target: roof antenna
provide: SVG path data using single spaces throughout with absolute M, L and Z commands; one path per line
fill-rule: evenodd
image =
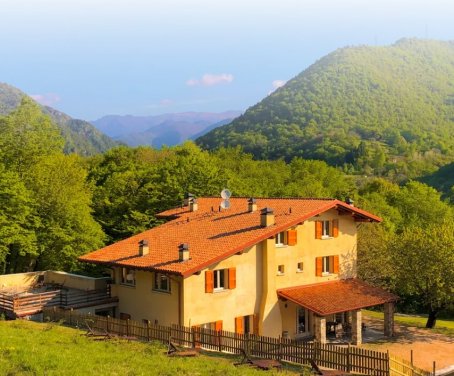
M 292 214 L 292 207 L 290 207 L 289 210 L 289 214 Z
M 223 200 L 220 205 L 220 206 L 222 209 L 226 209 L 230 208 L 230 202 L 229 200 L 232 194 L 231 191 L 225 188 L 221 192 L 221 197 Z

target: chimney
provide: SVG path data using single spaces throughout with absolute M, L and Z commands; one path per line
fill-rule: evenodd
M 262 208 L 260 217 L 261 221 L 261 227 L 268 227 L 275 224 L 274 212 L 272 208 L 267 207 L 263 209 Z
M 255 212 L 257 209 L 256 199 L 251 197 L 252 198 L 249 198 L 247 202 L 248 202 L 248 212 Z
M 197 211 L 198 207 L 197 199 L 194 196 L 193 198 L 189 200 L 189 208 L 190 212 L 192 212 Z
M 349 197 L 347 197 L 345 201 L 348 205 L 353 206 L 354 206 L 354 201 Z
M 139 256 L 144 256 L 149 254 L 149 248 L 148 241 L 146 240 L 141 240 L 139 243 Z
M 186 243 L 184 243 L 179 245 L 179 261 L 182 262 L 189 260 L 189 245 Z
M 192 198 L 193 200 L 194 196 L 194 195 L 188 192 L 186 194 L 185 192 L 183 206 L 188 206 Z

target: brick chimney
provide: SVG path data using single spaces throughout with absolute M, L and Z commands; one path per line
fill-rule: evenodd
M 148 241 L 146 240 L 141 240 L 139 243 L 139 256 L 144 256 L 149 254 L 149 248 Z
M 261 227 L 267 227 L 271 226 L 275 224 L 275 221 L 274 212 L 272 208 L 267 207 L 263 209 L 262 208 L 260 217 L 261 221 Z
M 251 197 L 252 198 L 249 198 L 247 202 L 248 202 L 248 212 L 253 212 L 257 211 L 257 208 L 256 199 Z
M 186 243 L 184 243 L 179 245 L 179 261 L 182 262 L 189 260 L 189 245 Z

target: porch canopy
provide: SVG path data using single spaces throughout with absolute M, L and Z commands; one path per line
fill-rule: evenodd
M 345 279 L 314 284 L 285 288 L 277 290 L 278 296 L 282 299 L 291 301 L 315 313 L 320 316 L 324 316 L 342 312 L 351 311 L 397 301 L 399 297 L 380 288 L 372 286 L 358 279 Z

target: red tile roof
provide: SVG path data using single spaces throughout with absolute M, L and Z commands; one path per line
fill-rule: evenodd
M 230 198 L 231 208 L 219 211 L 220 198 L 198 198 L 198 211 L 190 212 L 188 207 L 181 207 L 160 213 L 161 217 L 175 218 L 169 222 L 80 257 L 79 261 L 149 270 L 157 270 L 177 274 L 186 277 L 276 234 L 330 209 L 334 208 L 341 212 L 349 212 L 357 221 L 369 221 L 380 222 L 380 218 L 357 208 L 335 199 L 263 199 L 257 199 L 257 211 L 252 213 L 248 212 L 247 198 Z M 269 207 L 274 210 L 275 218 L 275 224 L 264 228 L 260 226 L 260 208 Z M 183 243 L 189 244 L 190 260 L 183 262 L 179 261 L 178 246 Z M 142 240 L 148 240 L 149 246 L 149 254 L 144 256 L 138 256 L 138 243 Z
M 378 305 L 398 300 L 398 296 L 390 293 L 380 288 L 372 286 L 358 279 L 346 279 L 314 284 L 281 289 L 277 291 L 279 297 L 293 302 L 312 311 L 321 316 L 364 308 Z

